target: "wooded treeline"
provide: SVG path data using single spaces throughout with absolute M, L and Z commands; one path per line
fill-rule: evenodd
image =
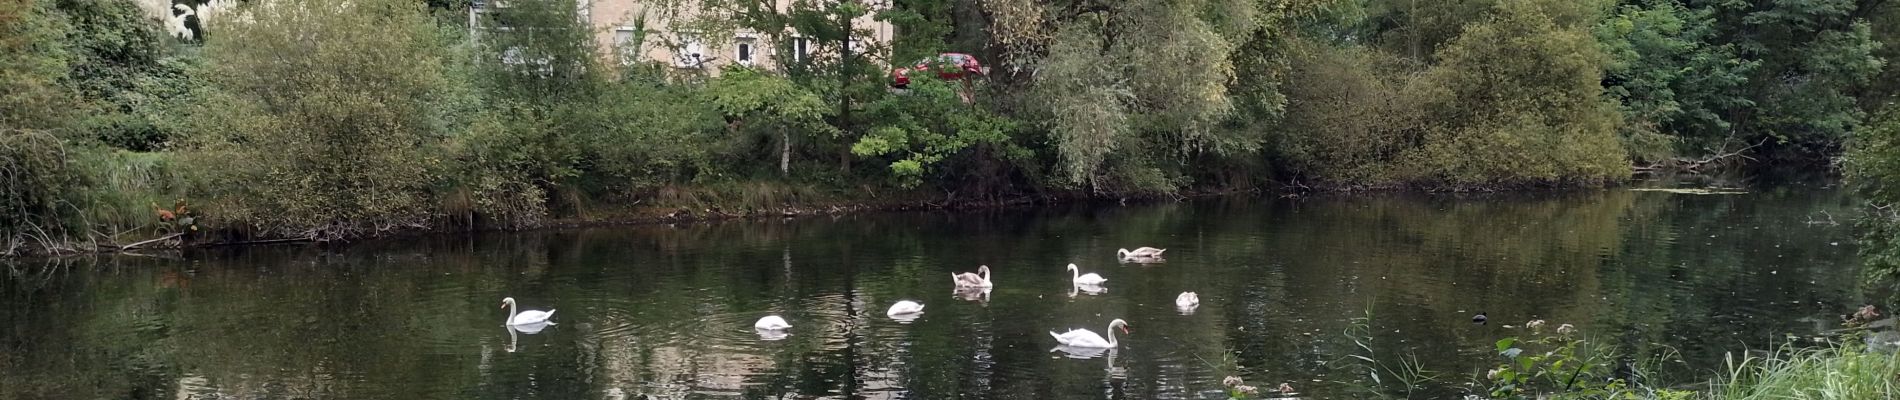
M 465 2 L 251 0 L 191 38 L 175 39 L 126 0 L 0 0 L 0 227 L 0 254 L 77 242 L 106 242 L 205 225 L 226 236 L 336 239 L 407 229 L 537 226 L 555 218 L 603 218 L 632 206 L 761 209 L 799 204 L 904 199 L 962 202 L 1016 198 L 1131 197 L 1274 187 L 1473 189 L 1606 185 L 1629 178 L 1633 168 L 1704 168 L 1720 160 L 1830 168 L 1844 155 L 1868 177 L 1880 173 L 1878 133 L 1900 86 L 1887 62 L 1900 48 L 1900 8 L 1885 0 L 1323 0 L 993 0 L 799 1 L 789 13 L 773 12 L 767 0 L 652 1 L 671 23 L 708 37 L 744 28 L 786 45 L 793 30 L 812 42 L 812 54 L 769 71 L 733 67 L 719 73 L 644 62 L 623 65 L 601 50 L 571 1 L 521 0 L 492 13 L 510 29 L 468 29 Z M 968 86 L 918 74 L 907 93 L 888 91 L 889 69 L 941 52 L 973 53 L 994 69 Z M 846 22 L 869 14 L 897 26 L 895 41 L 854 46 L 869 34 Z M 648 29 L 636 42 L 672 44 L 672 33 Z M 153 227 L 155 208 L 185 216 Z

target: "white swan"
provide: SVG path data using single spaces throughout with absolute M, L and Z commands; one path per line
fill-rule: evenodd
M 1175 300 L 1175 304 L 1181 308 L 1191 308 L 1199 305 L 1200 301 L 1197 294 L 1193 292 L 1182 292 Z
M 991 273 L 989 267 L 985 266 L 979 266 L 976 273 L 952 273 L 953 281 L 957 287 L 964 287 L 987 288 L 993 287 L 993 283 L 991 279 Z
M 1123 249 L 1119 249 L 1117 254 L 1121 258 L 1125 259 L 1148 258 L 1157 258 L 1162 256 L 1166 249 L 1161 249 L 1149 247 L 1140 247 L 1133 250 Z
M 1112 348 L 1117 347 L 1118 343 L 1113 333 L 1113 329 L 1120 328 L 1127 334 L 1126 322 L 1120 319 L 1116 319 L 1108 324 L 1109 337 L 1105 340 L 1094 332 L 1084 329 L 1078 329 L 1059 334 L 1052 331 L 1048 332 L 1061 344 L 1067 346 L 1085 348 Z
M 1141 247 L 1134 250 L 1122 249 L 1118 250 L 1117 255 L 1121 262 L 1126 263 L 1130 262 L 1143 264 L 1164 262 L 1163 253 L 1167 249 L 1160 249 L 1149 247 Z
M 511 297 L 507 297 L 502 300 L 503 306 L 509 308 L 510 313 L 505 325 L 527 325 L 547 322 L 546 323 L 551 324 L 548 320 L 556 310 L 550 310 L 545 312 L 536 310 L 530 310 L 523 312 L 517 312 L 516 301 Z
M 1067 265 L 1067 269 L 1072 271 L 1072 282 L 1077 285 L 1100 285 L 1107 280 L 1096 273 L 1080 274 L 1078 266 L 1072 263 Z
M 766 330 L 771 331 L 788 329 L 792 327 L 786 320 L 776 315 L 771 315 L 762 318 L 755 323 L 755 328 L 759 330 Z
M 913 301 L 904 300 L 899 301 L 889 308 L 887 312 L 887 316 L 895 316 L 922 313 L 924 305 Z

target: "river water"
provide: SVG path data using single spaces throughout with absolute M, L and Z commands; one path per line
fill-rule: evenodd
M 1287 383 L 1305 398 L 1404 397 L 1407 375 L 1392 372 L 1415 361 L 1427 371 L 1413 397 L 1455 396 L 1497 361 L 1492 341 L 1526 334 L 1525 320 L 1572 325 L 1592 340 L 1644 361 L 1674 354 L 1650 365 L 1658 381 L 1691 382 L 1711 376 L 1724 352 L 1771 346 L 1826 330 L 1858 304 L 1852 199 L 1830 187 L 1793 185 L 1714 195 L 1622 190 L 1485 196 L 1392 194 L 1272 199 L 1214 199 L 1136 206 L 1081 206 L 968 213 L 895 213 L 387 240 L 344 246 L 276 246 L 9 264 L 0 297 L 0 398 L 716 399 L 721 398 L 1103 399 L 1224 399 L 1221 378 L 1236 374 L 1265 389 Z M 1130 327 L 1113 353 L 1062 352 L 1047 332 L 1083 327 L 1098 332 L 1118 317 Z M 504 328 L 500 299 L 511 296 L 527 309 L 557 309 L 553 324 L 519 331 Z M 955 295 L 948 275 L 980 266 L 992 266 L 996 287 L 986 295 Z M 1116 249 L 1165 246 L 1165 264 L 1118 264 Z M 751 324 L 772 313 L 793 324 L 784 337 L 765 341 Z M 1103 293 L 1075 289 L 1067 263 L 1108 278 Z M 884 309 L 904 298 L 925 304 L 925 313 L 909 322 L 888 318 Z M 1203 304 L 1186 314 L 1172 303 L 1181 291 L 1197 291 Z M 1382 361 L 1375 370 L 1355 355 Z M 1490 323 L 1470 322 L 1481 311 Z

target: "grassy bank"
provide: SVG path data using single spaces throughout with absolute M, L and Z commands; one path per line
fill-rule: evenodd
M 1602 335 L 1583 332 L 1567 324 L 1559 325 L 1538 320 L 1510 328 L 1520 330 L 1522 334 L 1495 342 L 1496 367 L 1471 376 L 1434 370 L 1430 360 L 1375 354 L 1366 343 L 1365 318 L 1360 318 L 1344 336 L 1358 346 L 1337 367 L 1366 398 L 1418 398 L 1449 387 L 1472 399 L 1653 399 L 1657 400 L 1892 399 L 1900 394 L 1900 343 L 1883 343 L 1895 339 L 1892 317 L 1883 320 L 1873 306 L 1867 306 L 1844 321 L 1845 328 L 1819 342 L 1785 344 L 1770 350 L 1733 349 L 1716 365 L 1690 366 L 1700 376 L 1713 376 L 1705 381 L 1664 381 L 1663 366 L 1682 363 L 1678 353 L 1666 348 L 1654 353 L 1632 354 L 1621 351 Z

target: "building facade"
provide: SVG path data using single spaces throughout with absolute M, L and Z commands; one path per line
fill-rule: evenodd
M 794 31 L 770 32 L 695 29 L 710 18 L 718 18 L 717 11 L 707 9 L 694 0 L 582 0 L 582 19 L 592 26 L 602 54 L 619 63 L 655 62 L 680 70 L 701 70 L 714 75 L 727 65 L 737 64 L 775 70 L 792 61 L 832 54 L 827 49 L 836 46 L 814 42 Z M 854 51 L 860 54 L 886 47 L 895 32 L 891 24 L 874 18 L 876 12 L 888 6 L 888 0 L 879 0 L 866 3 L 872 11 L 852 21 L 854 30 L 864 37 L 853 41 Z M 794 0 L 747 0 L 769 5 L 782 14 L 795 6 Z M 881 54 L 867 54 L 870 59 L 883 64 Z

